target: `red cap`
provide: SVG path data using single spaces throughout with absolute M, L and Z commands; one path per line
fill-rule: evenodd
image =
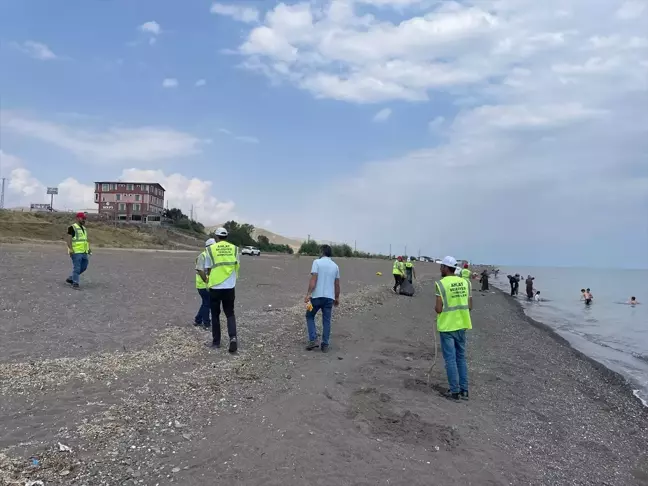
M 468 264 L 466 262 L 464 265 L 464 268 L 468 268 Z
M 86 214 L 83 212 L 79 212 L 76 214 L 76 218 L 82 219 L 86 219 Z

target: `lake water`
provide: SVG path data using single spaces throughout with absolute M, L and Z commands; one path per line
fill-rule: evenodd
M 617 270 L 566 268 L 501 267 L 498 279 L 492 280 L 494 285 L 508 292 L 510 288 L 507 275 L 518 273 L 522 276 L 518 299 L 529 316 L 550 326 L 570 342 L 572 346 L 611 369 L 623 375 L 632 385 L 636 395 L 648 407 L 648 270 Z M 529 302 L 526 297 L 524 280 L 529 274 L 535 277 L 534 288 L 541 291 L 541 295 L 547 302 Z M 580 299 L 580 288 L 590 288 L 594 298 L 592 305 L 586 306 Z M 625 304 L 632 295 L 641 303 L 635 306 Z

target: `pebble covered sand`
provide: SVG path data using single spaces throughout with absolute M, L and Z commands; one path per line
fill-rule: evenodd
M 501 293 L 475 293 L 474 330 L 470 336 L 471 401 L 453 404 L 439 395 L 447 385 L 440 352 L 435 362 L 432 279 L 438 276 L 437 265 L 418 263 L 417 294 L 412 298 L 396 296 L 389 290 L 391 262 L 341 259 L 343 303 L 335 312 L 331 352 L 304 351 L 303 296 L 312 259 L 280 256 L 245 257 L 237 292 L 240 352 L 234 356 L 208 347 L 209 334 L 191 325 L 199 302 L 193 284 L 193 254 L 98 250 L 78 292 L 63 284 L 70 263 L 59 248 L 0 246 L 0 457 L 0 485 L 161 485 L 243 484 L 248 485 L 373 484 L 539 484 L 648 484 L 648 414 L 617 376 L 591 363 L 524 316 L 520 308 Z

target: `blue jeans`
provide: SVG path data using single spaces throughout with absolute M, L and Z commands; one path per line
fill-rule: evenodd
M 440 338 L 442 351 L 446 367 L 448 381 L 451 393 L 458 393 L 461 391 L 468 391 L 468 373 L 465 355 L 466 337 L 466 330 L 458 330 L 449 332 L 440 332 Z
M 72 260 L 73 270 L 70 278 L 74 284 L 79 284 L 79 280 L 80 274 L 84 273 L 88 269 L 89 260 L 88 255 L 84 253 L 75 253 L 70 255 Z
M 311 301 L 314 310 L 306 312 L 306 317 L 309 339 L 311 341 L 317 341 L 317 333 L 315 321 L 315 317 L 320 309 L 322 310 L 322 330 L 323 328 L 321 344 L 325 346 L 329 344 L 332 311 L 334 300 L 329 298 L 322 297 L 312 298 Z
M 211 325 L 210 312 L 210 295 L 208 289 L 197 289 L 199 294 L 201 298 L 201 304 L 197 313 L 194 320 L 195 324 L 202 324 L 206 326 Z

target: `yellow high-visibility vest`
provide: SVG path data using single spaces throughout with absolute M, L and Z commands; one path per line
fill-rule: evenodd
M 397 260 L 395 260 L 393 266 L 393 274 L 396 275 L 404 275 L 403 264 L 403 263 Z
M 234 245 L 224 240 L 222 240 L 213 245 L 209 246 L 206 250 L 210 257 L 212 264 L 209 275 L 207 286 L 210 288 L 222 283 L 230 277 L 234 271 L 239 272 L 240 265 L 237 259 L 238 253 L 238 248 Z
M 471 278 L 472 272 L 468 269 L 465 268 L 461 270 L 461 277 L 465 279 L 469 279 Z
M 437 328 L 439 332 L 448 332 L 465 329 L 472 329 L 471 318 L 469 308 L 470 286 L 470 282 L 462 277 L 454 276 L 446 276 L 436 283 L 437 293 L 440 295 L 443 302 L 443 310 L 437 317 Z
M 206 284 L 198 273 L 196 273 L 196 279 L 195 283 L 196 285 L 196 289 L 205 289 L 207 288 L 207 284 Z M 198 261 L 201 256 L 206 257 L 207 253 L 207 250 L 204 250 L 204 251 L 200 253 L 196 259 L 196 266 L 198 262 Z
M 410 269 L 413 268 L 413 263 L 410 261 L 409 261 L 405 263 L 405 267 Z
M 87 229 L 83 227 L 77 223 L 71 224 L 74 229 L 75 234 L 72 238 L 72 253 L 77 254 L 87 254 L 90 248 L 88 240 Z

